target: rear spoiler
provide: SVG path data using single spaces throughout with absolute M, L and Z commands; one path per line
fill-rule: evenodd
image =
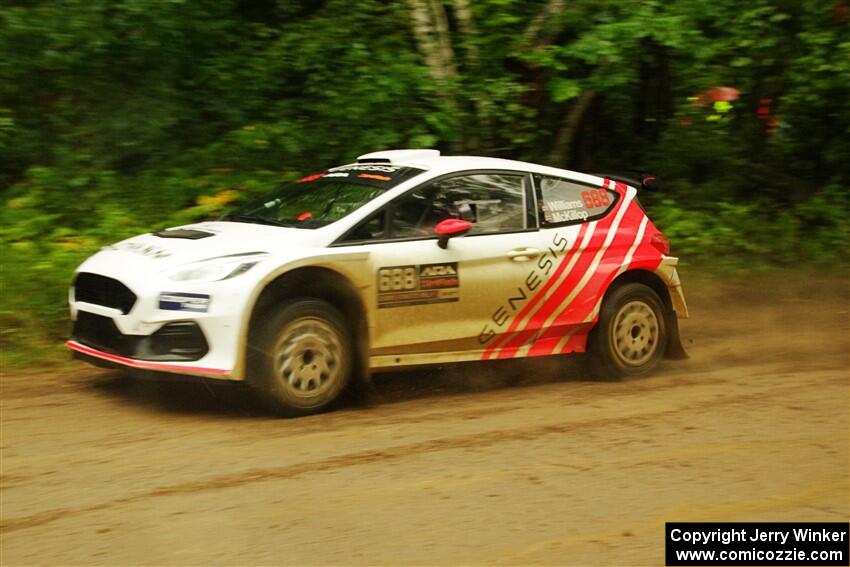
M 610 179 L 619 182 L 625 183 L 639 189 L 650 191 L 655 191 L 660 189 L 660 183 L 655 175 L 648 173 L 633 171 L 626 172 L 602 173 L 594 173 L 596 176 Z

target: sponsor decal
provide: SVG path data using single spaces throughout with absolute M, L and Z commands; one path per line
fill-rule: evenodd
M 211 301 L 211 295 L 194 293 L 168 292 L 161 292 L 159 296 L 159 309 L 195 312 L 207 312 Z
M 589 209 L 608 206 L 611 202 L 611 197 L 605 189 L 597 189 L 593 190 L 582 191 L 581 196 L 585 207 Z
M 378 308 L 384 308 L 437 303 L 455 302 L 459 300 L 458 293 L 460 284 L 458 266 L 457 262 L 430 264 L 380 267 L 377 274 Z
M 550 212 L 544 211 L 544 218 L 547 222 L 556 223 L 572 221 L 585 221 L 589 216 L 587 210 L 566 210 L 564 211 L 558 211 Z
M 325 176 L 327 174 L 323 173 L 315 173 L 317 174 L 308 175 L 296 181 L 299 183 L 301 183 L 314 181 Z
M 386 173 L 394 173 L 400 170 L 402 166 L 366 164 L 354 164 L 335 167 L 328 170 L 330 172 L 339 172 L 354 171 Z
M 580 323 L 584 322 L 604 292 L 615 272 L 623 263 L 630 247 L 636 238 L 635 230 L 644 214 L 637 206 L 630 202 L 620 207 L 616 212 L 600 222 L 591 244 L 582 251 L 573 272 L 560 286 L 556 293 L 559 303 L 553 303 L 554 308 L 544 312 L 540 319 L 543 331 L 525 354 L 532 356 L 552 354 L 564 351 L 565 346 L 573 351 L 583 349 L 585 335 L 566 336 Z
M 140 242 L 123 242 L 111 246 L 112 249 L 125 251 L 138 254 L 155 259 L 162 259 L 171 256 L 171 252 L 161 248 Z
M 356 175 L 359 178 L 370 179 L 382 181 L 389 181 L 393 179 L 389 176 L 373 174 L 364 173 Z
M 493 311 L 489 320 L 483 328 L 478 337 L 479 345 L 488 346 L 508 322 L 522 307 L 525 303 L 549 277 L 559 255 L 562 255 L 567 248 L 569 243 L 567 239 L 556 232 L 553 237 L 551 245 L 547 248 L 546 253 L 541 255 L 532 269 L 517 289 L 516 294 L 509 297 Z M 490 357 L 485 354 L 485 359 Z
M 298 180 L 298 183 L 304 183 L 318 181 L 326 178 L 330 180 L 335 179 L 348 180 L 358 185 L 385 188 L 393 186 L 423 172 L 424 170 L 408 166 L 385 163 L 358 163 L 334 167 L 322 172 L 309 175 Z
M 541 210 L 545 221 L 553 224 L 569 222 L 583 222 L 592 216 L 605 212 L 599 209 L 604 209 L 610 206 L 612 202 L 611 195 L 605 188 L 582 191 L 580 195 L 581 199 L 568 200 L 564 199 L 554 199 L 541 201 Z
M 479 337 L 479 342 L 486 347 L 482 359 L 522 357 L 584 351 L 587 335 L 597 315 L 602 295 L 612 279 L 627 269 L 655 269 L 661 260 L 660 255 L 651 249 L 647 217 L 628 195 L 626 185 L 606 180 L 606 184 L 624 196 L 609 214 L 595 222 L 582 224 L 576 239 L 568 249 L 562 249 L 563 254 L 539 288 L 519 287 L 516 296 L 510 298 L 495 311 Z
M 553 212 L 570 210 L 582 208 L 585 206 L 584 202 L 580 200 L 574 200 L 570 201 L 564 200 L 549 200 L 543 202 L 542 208 Z
M 459 279 L 457 271 L 457 263 L 448 263 L 444 264 L 434 264 L 424 265 L 419 267 L 419 281 L 421 289 L 434 289 L 455 288 L 459 287 Z

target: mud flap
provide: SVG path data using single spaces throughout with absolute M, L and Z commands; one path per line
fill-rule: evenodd
M 665 357 L 669 359 L 687 359 L 689 357 L 682 344 L 678 323 L 678 318 L 676 312 L 671 309 L 667 309 L 666 317 L 667 321 L 667 327 L 669 331 L 668 335 L 668 339 Z
M 357 325 L 357 331 L 354 337 L 356 351 L 355 355 L 354 372 L 351 378 L 351 382 L 348 386 L 347 396 L 358 403 L 368 406 L 376 405 L 376 393 L 369 365 L 369 343 L 368 338 L 369 334 L 365 320 L 361 320 Z

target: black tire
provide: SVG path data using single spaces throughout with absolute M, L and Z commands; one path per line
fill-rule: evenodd
M 327 302 L 314 299 L 296 299 L 285 303 L 272 312 L 252 339 L 248 382 L 258 393 L 262 401 L 275 412 L 289 416 L 302 416 L 321 412 L 329 408 L 345 390 L 353 371 L 353 342 L 350 330 L 339 311 Z
M 603 301 L 598 323 L 591 332 L 587 343 L 589 370 L 595 378 L 603 380 L 617 380 L 627 377 L 643 376 L 653 371 L 664 357 L 668 340 L 668 333 L 663 304 L 654 290 L 640 283 L 628 283 L 609 291 Z

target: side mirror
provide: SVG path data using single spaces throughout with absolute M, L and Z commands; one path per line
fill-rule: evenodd
M 449 239 L 454 237 L 461 236 L 470 231 L 473 226 L 471 222 L 460 219 L 446 219 L 437 224 L 434 230 L 439 237 L 438 242 L 438 246 L 443 249 L 447 248 Z
M 656 176 L 652 175 L 643 175 L 641 181 L 642 188 L 648 191 L 656 191 L 660 189 L 660 184 Z

